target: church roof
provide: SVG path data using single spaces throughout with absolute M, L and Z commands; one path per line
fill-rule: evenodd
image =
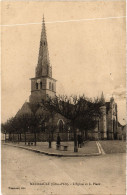
M 30 104 L 27 102 L 25 102 L 21 108 L 21 110 L 20 108 L 16 115 L 16 117 L 24 115 L 32 115 L 33 113 L 30 107 Z
M 33 104 L 28 102 L 25 102 L 21 108 L 21 110 L 20 108 L 16 115 L 16 117 L 18 117 L 24 115 L 31 115 L 35 114 L 36 115 L 40 115 L 49 114 L 49 112 L 44 106 L 44 105 L 36 103 Z
M 43 106 L 41 106 L 37 109 L 36 114 L 36 115 L 40 115 L 49 114 L 49 111 Z

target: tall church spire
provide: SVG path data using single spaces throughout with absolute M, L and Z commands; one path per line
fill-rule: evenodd
M 43 15 L 42 29 L 40 41 L 40 45 L 39 52 L 38 61 L 36 69 L 35 77 L 33 78 L 31 78 L 31 88 L 30 103 L 39 103 L 43 101 L 41 100 L 46 100 L 50 97 L 55 97 L 56 93 L 56 81 L 53 77 L 52 79 L 52 68 L 50 65 L 48 49 L 48 45 L 47 40 L 45 23 L 44 18 L 44 16 Z
M 103 92 L 102 92 L 100 100 L 101 100 L 102 104 L 105 104 L 105 100 Z
M 36 69 L 36 77 L 45 76 L 53 77 L 52 76 L 52 69 L 50 65 L 49 55 L 48 50 L 48 45 L 47 41 L 46 30 L 44 17 L 43 15 L 42 29 L 40 42 L 40 46 L 38 59 L 38 63 Z

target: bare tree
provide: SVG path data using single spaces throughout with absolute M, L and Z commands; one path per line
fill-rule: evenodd
M 77 134 L 76 129 L 78 128 L 83 129 L 84 126 L 85 128 L 85 130 L 90 128 L 94 128 L 96 123 L 95 121 L 95 117 L 100 116 L 100 110 L 101 102 L 98 98 L 93 100 L 91 99 L 86 98 L 83 94 L 83 96 L 71 96 L 69 97 L 65 95 L 64 95 L 53 98 L 51 98 L 49 97 L 47 101 L 43 102 L 46 108 L 49 110 L 53 111 L 62 115 L 69 120 L 70 120 L 74 135 L 74 152 L 78 152 L 77 141 Z

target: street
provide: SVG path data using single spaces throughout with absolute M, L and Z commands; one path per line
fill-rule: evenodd
M 1 154 L 2 162 L 1 160 L 2 172 L 2 195 L 42 195 L 55 194 L 55 195 L 68 194 L 69 195 L 74 194 L 78 195 L 83 194 L 109 194 L 116 194 L 120 195 L 125 194 L 125 177 L 126 155 L 125 153 L 101 155 L 102 156 L 80 157 L 65 157 L 59 158 L 57 157 L 47 156 L 22 149 L 9 146 L 3 144 L 1 150 Z

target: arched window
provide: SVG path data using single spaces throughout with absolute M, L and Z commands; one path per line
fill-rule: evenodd
M 58 127 L 59 128 L 59 132 L 63 132 L 64 128 L 64 124 L 62 120 L 59 120 Z
M 49 82 L 49 88 L 51 91 L 51 82 Z
M 36 89 L 38 89 L 38 83 L 36 83 Z
M 40 82 L 40 89 L 42 89 L 42 82 Z
M 52 91 L 54 91 L 54 86 L 52 82 Z

